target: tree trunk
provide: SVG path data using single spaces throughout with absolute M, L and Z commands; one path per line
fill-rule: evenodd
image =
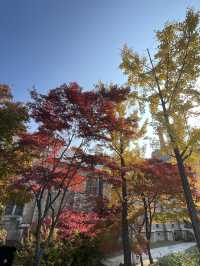
M 128 219 L 127 220 L 128 214 L 127 197 L 127 188 L 126 179 L 123 178 L 122 181 L 122 201 L 123 199 L 122 206 L 122 240 L 123 244 L 124 260 L 124 265 L 127 266 L 132 266 L 131 255 L 131 251 L 129 238 L 129 234 Z
M 196 208 L 194 203 L 190 186 L 186 173 L 183 161 L 180 154 L 179 150 L 175 148 L 174 151 L 176 158 L 180 176 L 182 181 L 182 184 L 184 192 L 185 198 L 187 205 L 188 210 L 192 224 L 193 229 L 199 251 L 200 251 L 200 228 L 197 213 Z
M 151 234 L 151 224 L 149 220 L 148 213 L 148 208 L 145 197 L 143 197 L 144 210 L 145 212 L 144 211 L 145 219 L 145 228 L 146 238 L 148 241 L 147 246 L 147 250 L 150 264 L 153 264 L 154 263 L 153 258 L 151 254 L 150 246 Z
M 36 266 L 40 266 L 42 257 L 41 239 L 41 225 L 39 224 L 37 225 L 36 234 L 36 240 L 35 255 L 34 265 Z
M 142 255 L 140 255 L 140 262 L 141 266 L 144 266 Z
M 127 196 L 128 198 L 127 191 L 127 182 L 125 177 L 126 173 L 124 172 L 125 164 L 124 157 L 123 159 L 124 147 L 123 139 L 124 138 L 120 137 L 120 165 L 121 169 L 120 170 L 122 185 L 121 190 L 122 188 L 122 228 L 121 228 L 123 248 L 124 260 L 124 266 L 132 266 L 132 259 L 130 243 L 129 234 L 128 214 L 128 201 Z
M 35 260 L 35 264 L 33 265 L 37 266 L 40 266 L 42 257 L 43 250 L 42 250 L 41 246 L 38 248 L 36 248 Z
M 150 248 L 150 242 L 148 242 L 147 245 L 147 251 L 149 259 L 150 264 L 153 264 L 154 263 L 153 259 Z

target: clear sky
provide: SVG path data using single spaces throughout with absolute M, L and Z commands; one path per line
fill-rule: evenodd
M 196 9 L 200 9 L 200 0 L 0 0 L 0 83 L 5 83 L 11 86 L 14 95 L 17 100 L 25 101 L 29 100 L 29 90 L 34 86 L 41 92 L 45 93 L 49 89 L 53 88 L 62 84 L 74 81 L 78 82 L 83 88 L 91 89 L 96 82 L 100 80 L 107 83 L 113 82 L 121 84 L 125 83 L 126 79 L 118 67 L 120 63 L 120 50 L 126 42 L 129 46 L 141 53 L 145 53 L 147 48 L 153 49 L 155 42 L 154 31 L 162 28 L 167 21 L 183 19 L 185 17 L 186 7 L 192 7 Z M 151 151 L 149 142 L 147 140 L 146 154 L 150 157 Z M 153 136 L 151 128 L 147 135 Z M 35 127 L 35 124 L 31 123 L 32 131 Z
M 165 22 L 169 20 L 180 19 L 184 18 L 186 8 L 190 6 L 200 10 L 200 0 L 0 0 L 0 83 L 6 83 L 12 86 L 15 97 L 19 100 L 26 100 L 30 97 L 28 90 L 35 86 L 39 91 L 44 92 L 61 84 L 76 81 L 85 88 L 89 89 L 99 80 L 106 82 L 124 83 L 125 79 L 118 67 L 120 60 L 120 50 L 125 42 L 139 52 L 144 52 L 147 47 L 152 48 L 154 41 L 154 30 L 162 28 Z

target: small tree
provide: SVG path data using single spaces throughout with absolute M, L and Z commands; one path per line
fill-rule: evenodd
M 141 213 L 144 217 L 144 223 L 145 233 L 147 241 L 147 251 L 149 258 L 150 264 L 153 264 L 153 260 L 150 249 L 150 244 L 152 229 L 152 223 L 155 222 L 156 214 L 161 211 L 161 207 L 165 207 L 167 206 L 166 202 L 170 202 L 172 200 L 176 202 L 175 207 L 182 201 L 184 201 L 183 196 L 180 175 L 179 177 L 177 166 L 172 164 L 155 159 L 147 159 L 142 161 L 137 165 L 133 165 L 135 172 L 129 185 L 130 194 L 133 198 L 137 198 L 138 203 L 142 209 Z
M 35 265 L 40 265 L 40 262 L 43 255 L 43 250 L 41 246 L 48 246 L 52 240 L 52 237 L 60 216 L 64 208 L 72 203 L 72 192 L 79 191 L 83 188 L 83 182 L 85 181 L 85 177 L 79 174 L 80 168 L 82 161 L 77 159 L 78 155 L 75 151 L 70 159 L 68 156 L 67 161 L 62 157 L 67 154 L 66 153 L 64 144 L 62 140 L 43 133 L 39 132 L 38 133 L 28 134 L 24 135 L 20 142 L 20 143 L 27 152 L 31 152 L 34 157 L 34 160 L 32 164 L 29 168 L 22 172 L 22 177 L 17 182 L 18 187 L 22 188 L 28 191 L 36 202 L 37 214 L 36 227 L 35 231 L 36 237 Z M 47 217 L 50 217 L 51 222 L 49 228 L 48 237 L 44 244 L 42 237 L 42 226 Z M 73 151 L 68 150 L 69 153 Z
M 3 208 L 7 201 L 10 201 L 13 193 L 8 189 L 14 175 L 18 174 L 20 170 L 26 166 L 27 161 L 27 157 L 20 151 L 16 140 L 22 132 L 26 132 L 26 122 L 28 122 L 28 111 L 26 107 L 23 103 L 17 102 L 14 101 L 9 86 L 0 84 L 0 146 L 0 201 L 0 205 L 1 212 Z

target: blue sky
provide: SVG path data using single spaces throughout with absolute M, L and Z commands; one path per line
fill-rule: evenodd
M 161 29 L 167 21 L 184 19 L 187 7 L 192 7 L 196 9 L 200 9 L 200 0 L 0 0 L 0 83 L 5 83 L 11 86 L 14 95 L 17 100 L 25 101 L 29 100 L 29 90 L 34 86 L 41 92 L 45 93 L 49 89 L 53 88 L 62 84 L 77 81 L 84 89 L 91 89 L 96 82 L 100 80 L 106 83 L 112 82 L 122 84 L 127 80 L 118 67 L 120 63 L 120 50 L 126 42 L 129 46 L 141 53 L 145 53 L 147 48 L 153 49 L 155 46 L 155 39 L 154 34 L 156 29 Z M 147 155 L 150 155 L 151 149 L 148 143 L 147 151 Z M 152 135 L 151 129 L 149 135 Z M 30 125 L 34 128 L 33 124 Z
M 200 9 L 200 0 L 102 0 L 0 0 L 0 82 L 9 84 L 12 88 L 15 97 L 19 100 L 26 100 L 30 97 L 28 90 L 35 86 L 38 90 L 42 92 L 66 82 L 76 81 L 85 88 L 90 89 L 99 79 L 107 83 L 111 82 L 123 84 L 126 81 L 118 67 L 120 63 L 120 50 L 125 42 L 136 50 L 143 53 L 147 47 L 152 49 L 154 42 L 154 30 L 161 28 L 167 20 L 184 19 L 185 11 L 188 6 Z

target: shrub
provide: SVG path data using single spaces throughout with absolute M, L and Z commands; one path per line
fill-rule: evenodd
M 0 229 L 0 245 L 1 245 L 5 244 L 7 235 L 7 231 L 4 229 Z
M 51 247 L 44 251 L 44 254 L 41 266 L 45 266 L 48 260 L 48 266 L 97 266 L 102 258 L 102 255 L 99 250 L 99 244 L 97 239 L 88 237 L 83 235 L 78 235 L 71 241 L 62 241 L 55 243 L 53 243 Z M 34 257 L 34 248 L 30 245 L 25 245 L 21 250 L 17 252 L 15 263 L 15 266 L 29 266 L 33 265 Z
M 99 250 L 99 243 L 97 239 L 91 239 L 87 237 L 83 237 L 85 238 L 79 238 L 78 241 L 79 242 L 78 245 L 76 244 L 75 248 L 72 248 L 71 259 L 72 257 L 72 262 L 70 266 L 95 266 L 99 263 L 102 258 L 102 255 L 100 251 Z
M 196 248 L 194 249 L 189 249 L 191 250 L 184 252 L 186 253 L 175 253 L 164 257 L 160 259 L 159 260 L 156 264 L 155 262 L 155 266 L 199 266 L 200 264 L 200 257 L 199 253 Z
M 34 261 L 33 262 L 34 254 L 34 250 L 32 244 L 33 243 L 27 243 L 16 252 L 15 261 L 14 265 L 17 266 L 21 266 L 21 265 L 25 266 L 29 266 L 33 265 Z

